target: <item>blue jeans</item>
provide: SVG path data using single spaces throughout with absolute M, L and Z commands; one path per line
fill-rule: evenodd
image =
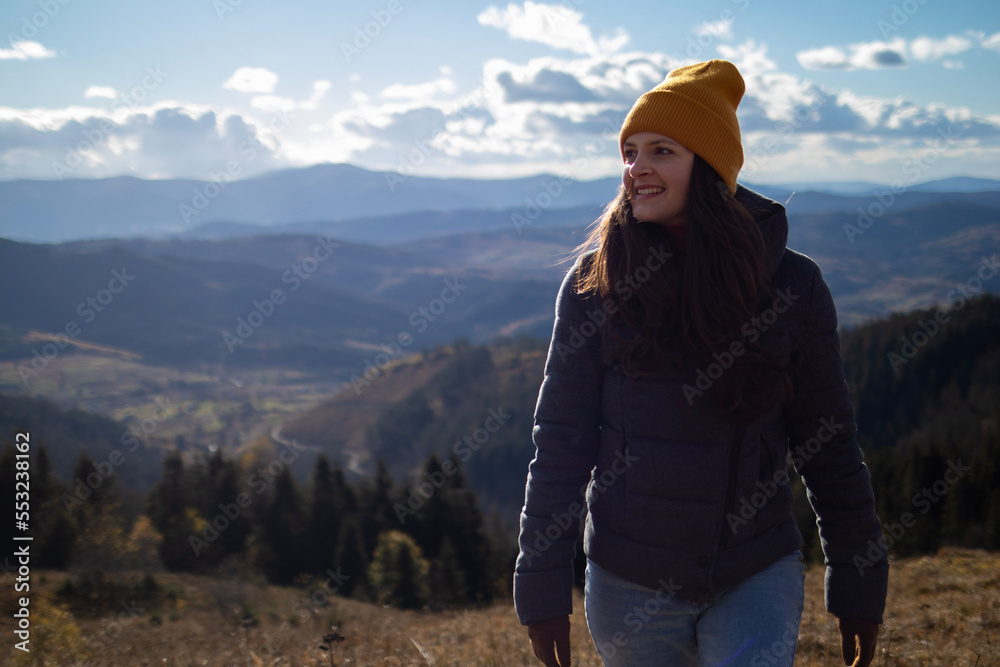
M 804 599 L 804 568 L 801 551 L 795 551 L 742 582 L 720 593 L 710 603 L 695 603 L 675 595 L 664 588 L 654 590 L 622 579 L 588 560 L 585 591 L 586 619 L 598 652 L 606 666 L 790 667 L 793 661 Z

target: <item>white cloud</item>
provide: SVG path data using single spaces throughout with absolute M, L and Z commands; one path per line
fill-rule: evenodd
M 393 170 L 423 176 L 516 177 L 546 171 L 582 179 L 606 176 L 619 170 L 616 136 L 625 114 L 639 95 L 661 82 L 669 71 L 687 62 L 659 53 L 634 52 L 562 57 L 546 56 L 519 63 L 497 58 L 483 63 L 482 88 L 475 94 L 445 91 L 435 82 L 402 87 L 370 97 L 353 90 L 351 108 L 335 114 L 327 124 L 329 134 L 319 138 L 346 154 L 346 160 L 368 168 Z M 978 116 L 965 109 L 915 104 L 904 99 L 862 98 L 847 91 L 829 91 L 780 68 L 767 54 L 767 46 L 750 40 L 740 44 L 718 44 L 719 55 L 735 62 L 744 76 L 747 91 L 739 112 L 747 154 L 746 177 L 756 183 L 799 179 L 806 164 L 817 180 L 841 178 L 846 171 L 864 172 L 867 178 L 878 180 L 878 169 L 895 170 L 936 136 L 937 128 L 952 126 L 962 141 L 984 146 L 969 169 L 989 170 L 985 155 L 1000 156 L 1000 118 Z
M 0 49 L 0 60 L 7 60 L 11 59 L 16 60 L 41 59 L 54 57 L 58 54 L 39 43 L 34 41 L 11 41 L 11 49 Z
M 750 109 L 759 114 L 756 121 L 772 127 L 775 123 L 792 117 L 796 109 L 810 106 L 816 96 L 814 86 L 790 74 L 780 72 L 776 63 L 767 56 L 767 46 L 748 39 L 745 43 L 736 46 L 720 45 L 718 49 L 721 55 L 735 64 L 743 76 L 746 90 L 741 107 L 741 111 L 745 117 Z
M 873 42 L 850 45 L 852 53 L 851 62 L 855 68 L 864 69 L 876 69 L 905 66 L 907 62 L 905 41 L 899 37 L 889 42 L 872 41 Z
M 113 99 L 118 95 L 114 88 L 105 86 L 89 86 L 84 93 L 84 98 L 96 98 L 94 97 Z
M 325 96 L 332 86 L 331 82 L 327 80 L 318 80 L 313 83 L 313 91 L 309 99 L 299 103 L 299 108 L 305 110 L 313 111 L 318 108 L 318 104 Z
M 705 22 L 696 27 L 694 31 L 695 35 L 701 37 L 710 36 L 722 39 L 732 39 L 732 27 L 734 19 L 730 18 L 711 22 Z
M 938 128 L 952 127 L 959 136 L 970 141 L 1000 142 L 1000 117 L 981 116 L 961 107 L 949 107 L 938 104 L 919 105 L 903 98 L 862 97 L 848 90 L 830 91 L 789 73 L 781 72 L 776 64 L 768 58 L 766 45 L 748 42 L 734 47 L 722 45 L 718 48 L 722 56 L 734 62 L 744 76 L 747 90 L 739 110 L 741 126 L 745 136 L 757 133 L 767 134 L 793 127 L 797 135 L 813 134 L 836 138 L 839 146 L 846 146 L 849 142 L 873 141 L 886 145 L 896 142 L 908 142 L 934 136 Z
M 251 98 L 250 103 L 251 106 L 267 113 L 281 112 L 286 113 L 290 113 L 298 108 L 298 104 L 294 99 L 271 95 L 260 95 Z
M 324 103 L 332 88 L 331 81 L 315 80 L 308 98 L 275 96 L 276 76 L 248 99 L 251 107 L 241 111 L 177 102 L 113 111 L 82 107 L 53 110 L 0 108 L 0 178 L 52 178 L 52 160 L 65 161 L 66 146 L 75 146 L 101 128 L 100 120 L 111 117 L 114 129 L 91 149 L 81 151 L 83 162 L 72 175 L 94 177 L 115 175 L 204 177 L 235 154 L 240 143 L 255 137 L 264 148 L 247 170 L 254 174 L 280 167 L 321 162 L 350 162 L 366 168 L 395 170 L 420 176 L 513 177 L 548 172 L 583 179 L 607 176 L 620 170 L 616 132 L 637 97 L 662 81 L 670 70 L 692 61 L 660 52 L 563 52 L 527 60 L 487 59 L 478 82 L 466 88 L 448 66 L 439 66 L 437 78 L 423 82 L 401 79 L 397 85 L 367 90 L 351 78 L 339 80 L 338 105 Z M 742 178 L 759 183 L 787 180 L 838 180 L 847 172 L 854 177 L 884 182 L 900 174 L 901 165 L 927 148 L 941 128 L 953 128 L 957 139 L 934 166 L 954 173 L 997 174 L 995 165 L 1000 163 L 1000 116 L 985 116 L 960 107 L 916 104 L 901 97 L 861 97 L 848 90 L 826 91 L 797 72 L 785 72 L 767 55 L 767 45 L 750 41 L 715 45 L 719 55 L 735 62 L 744 76 L 747 88 L 739 112 L 747 158 Z M 894 40 L 834 49 L 820 63 L 841 62 L 845 69 L 871 65 L 877 50 L 893 49 L 914 63 L 919 63 L 908 42 Z M 293 124 L 277 133 L 267 130 L 268 113 L 289 113 Z M 958 47 L 941 39 L 925 43 L 923 53 L 943 53 Z M 936 56 L 942 67 L 962 66 L 946 56 Z M 974 46 L 994 38 L 967 34 Z M 299 110 L 326 113 L 294 115 Z
M 906 42 L 901 38 L 896 38 L 890 42 L 875 41 L 848 45 L 847 50 L 831 46 L 797 52 L 796 57 L 802 68 L 815 70 L 830 69 L 879 69 L 906 65 Z
M 1000 31 L 990 36 L 982 38 L 982 46 L 989 49 L 1000 52 Z
M 442 77 L 426 83 L 409 85 L 403 84 L 394 84 L 386 88 L 379 93 L 380 97 L 390 98 L 419 99 L 426 100 L 441 94 L 450 94 L 455 92 L 456 88 L 455 82 L 447 77 Z
M 259 95 L 251 98 L 250 105 L 255 108 L 268 113 L 289 113 L 299 110 L 314 111 L 318 109 L 319 103 L 332 86 L 328 80 L 318 80 L 313 83 L 312 93 L 308 99 L 299 101 L 290 98 L 273 95 Z
M 585 104 L 596 110 L 629 106 L 642 94 L 661 82 L 670 70 L 685 62 L 659 53 L 628 52 L 569 59 L 550 57 L 535 58 L 522 66 L 502 59 L 491 59 L 484 64 L 483 81 L 490 82 L 508 103 L 552 104 L 562 105 Z
M 743 43 L 735 46 L 725 45 L 719 45 L 718 50 L 723 57 L 733 62 L 745 79 L 753 79 L 766 73 L 776 71 L 779 66 L 767 56 L 767 46 L 763 44 L 758 44 L 753 40 L 748 40 Z
M 939 39 L 923 36 L 914 39 L 910 44 L 910 49 L 914 58 L 921 61 L 936 60 L 948 55 L 954 55 L 970 49 L 973 45 L 970 39 L 954 35 L 949 35 L 943 39 Z
M 241 67 L 223 84 L 223 88 L 242 92 L 271 94 L 278 81 L 278 76 L 265 68 Z
M 207 178 L 231 158 L 241 164 L 241 177 L 258 174 L 287 165 L 277 133 L 283 127 L 275 124 L 273 128 L 254 118 L 234 112 L 217 110 L 201 105 L 172 102 L 161 102 L 148 107 L 119 107 L 112 110 L 82 107 L 59 109 L 15 109 L 0 106 L 0 178 L 100 178 L 126 174 L 149 178 Z
M 344 147 L 348 137 L 353 137 L 353 148 L 348 159 L 372 168 L 415 171 L 421 175 L 460 175 L 480 177 L 512 177 L 546 170 L 552 173 L 569 173 L 576 178 L 597 178 L 618 170 L 617 141 L 606 138 L 616 134 L 625 113 L 639 95 L 661 82 L 670 69 L 684 63 L 662 54 L 631 52 L 567 58 L 541 57 L 522 64 L 494 58 L 484 64 L 479 87 L 473 91 L 445 91 L 441 81 L 384 91 L 375 99 L 352 91 L 353 108 L 331 117 L 329 125 Z
M 97 116 L 107 117 L 108 113 L 101 109 L 88 107 L 71 106 L 64 108 L 56 109 L 36 108 L 22 109 L 7 107 L 0 107 L 0 123 L 17 123 L 38 131 L 45 132 L 59 131 L 69 122 L 83 122 L 92 117 Z
M 513 3 L 502 9 L 492 5 L 478 15 L 477 19 L 480 24 L 504 30 L 511 38 L 542 43 L 558 49 L 565 49 L 581 54 L 613 53 L 622 48 L 628 41 L 628 35 L 620 29 L 614 37 L 595 39 L 587 26 L 582 23 L 583 15 L 567 6 L 536 3 L 527 0 L 521 8 Z
M 1000 32 L 988 38 L 983 34 L 967 31 L 966 36 L 950 35 L 940 38 L 921 36 L 908 42 L 898 37 L 889 42 L 876 41 L 851 44 L 846 47 L 827 46 L 798 52 L 796 56 L 802 68 L 814 70 L 831 69 L 855 70 L 860 69 L 878 69 L 908 65 L 908 59 L 924 62 L 934 61 L 967 51 L 975 46 L 974 37 L 984 47 L 1000 50 Z M 957 66 L 955 61 L 950 61 L 943 66 L 953 68 Z
M 821 69 L 846 69 L 850 67 L 850 58 L 843 50 L 830 46 L 797 52 L 796 57 L 799 63 L 803 68 L 812 70 Z

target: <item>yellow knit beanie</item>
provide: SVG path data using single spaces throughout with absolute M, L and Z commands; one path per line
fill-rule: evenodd
M 620 149 L 624 159 L 624 141 L 633 134 L 646 131 L 662 134 L 678 142 L 701 157 L 715 169 L 734 195 L 736 191 L 736 180 L 743 163 L 740 129 L 735 111 L 745 91 L 744 80 L 735 66 L 727 61 L 717 59 L 678 68 L 670 72 L 665 81 L 639 98 L 624 121 L 620 134 Z

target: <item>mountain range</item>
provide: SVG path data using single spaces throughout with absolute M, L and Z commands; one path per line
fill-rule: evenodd
M 231 368 L 277 364 L 320 370 L 346 380 L 386 344 L 409 335 L 413 351 L 463 337 L 477 343 L 522 334 L 545 339 L 551 332 L 554 296 L 574 250 L 584 239 L 586 228 L 582 225 L 517 232 L 513 229 L 441 236 L 386 246 L 345 242 L 320 235 L 259 236 L 218 240 L 184 239 L 115 239 L 39 245 L 6 240 L 0 243 L 0 282 L 8 287 L 0 304 L 0 357 L 31 359 L 40 335 L 79 332 L 72 342 L 107 346 L 137 354 L 147 361 L 184 367 L 216 362 Z M 843 231 L 857 224 L 856 213 L 800 214 L 790 231 L 789 245 L 818 261 L 836 301 L 841 324 L 854 325 L 893 313 L 947 302 L 958 284 L 968 284 L 1000 246 L 1000 209 L 954 202 L 889 212 L 853 237 Z M 996 284 L 979 282 L 979 290 L 996 291 Z M 116 272 L 129 278 L 127 287 L 115 282 Z
M 618 178 L 579 181 L 560 174 L 493 180 L 435 178 L 370 171 L 345 164 L 325 164 L 302 168 L 283 170 L 244 180 L 146 180 L 130 177 L 52 181 L 20 180 L 0 182 L 0 237 L 32 242 L 59 242 L 84 239 L 149 237 L 218 238 L 275 233 L 332 233 L 343 240 L 389 245 L 419 237 L 511 227 L 513 214 L 535 227 L 591 222 L 616 192 Z M 890 191 L 889 186 L 855 182 L 839 184 L 750 185 L 755 191 L 787 204 L 790 214 L 846 212 L 869 206 L 875 197 Z M 892 208 L 897 210 L 947 201 L 959 192 L 967 202 L 1000 207 L 1000 181 L 962 177 L 911 185 L 893 195 Z
M 530 428 L 530 404 L 550 334 L 558 285 L 615 185 L 615 180 L 560 183 L 556 176 L 500 182 L 409 177 L 390 190 L 387 175 L 330 164 L 228 184 L 190 225 L 177 225 L 178 200 L 207 184 L 193 181 L 23 181 L 0 183 L 0 282 L 5 288 L 0 304 L 0 392 L 45 395 L 64 405 L 86 404 L 103 391 L 96 404 L 125 406 L 132 424 L 143 423 L 139 409 L 164 391 L 191 412 L 174 420 L 197 425 L 184 430 L 166 424 L 153 436 L 162 447 L 181 435 L 197 445 L 240 446 L 254 433 L 299 440 L 343 457 L 355 472 L 371 462 L 370 453 L 400 454 L 398 474 L 408 474 L 439 441 L 452 441 L 473 428 L 487 407 L 518 404 L 518 434 Z M 881 331 L 878 348 L 897 348 L 900 313 L 954 303 L 953 295 L 997 291 L 996 252 L 1000 245 L 1000 183 L 979 179 L 948 179 L 914 186 L 894 194 L 875 183 L 845 183 L 818 192 L 809 184 L 755 189 L 788 205 L 790 247 L 817 260 L 832 291 L 847 341 L 864 339 L 859 354 L 870 355 L 869 335 L 850 337 L 852 331 Z M 530 447 L 520 435 L 511 435 L 511 444 L 475 459 L 468 469 L 491 499 L 514 502 L 515 469 Z M 291 375 L 283 404 L 276 390 L 257 400 L 255 383 L 264 382 L 272 368 Z M 76 356 L 86 362 L 24 380 L 22 369 L 43 368 L 50 354 Z M 411 424 L 419 436 L 406 451 L 394 451 L 406 438 L 384 425 Z M 428 414 L 462 414 L 441 433 Z M 454 367 L 441 345 L 472 355 Z M 358 394 L 350 388 L 372 374 L 381 380 Z M 894 395 L 899 388 L 886 383 L 872 396 Z M 382 374 L 402 353 L 420 352 Z M 489 365 L 478 345 L 493 342 Z M 337 201 L 340 218 L 320 214 Z M 150 478 L 151 467 L 144 464 L 135 484 Z M 296 399 L 312 406 L 298 416 Z M 314 384 L 309 397 L 295 383 Z M 107 434 L 125 427 L 93 427 Z M 864 326 L 884 319 L 890 328 Z M 109 356 L 127 363 L 102 365 Z M 954 325 L 947 336 L 967 333 Z M 129 364 L 128 380 L 116 373 Z
M 69 354 L 84 345 L 103 346 L 156 363 L 189 368 L 209 363 L 238 369 L 273 365 L 321 371 L 329 379 L 346 381 L 390 343 L 409 337 L 412 352 L 463 338 L 475 343 L 522 334 L 546 340 L 551 332 L 554 298 L 560 281 L 614 185 L 614 181 L 562 182 L 555 176 L 499 181 L 419 178 L 367 171 L 346 165 L 323 165 L 229 183 L 203 212 L 205 222 L 169 235 L 179 196 L 206 185 L 191 181 L 144 181 L 126 178 L 56 182 L 22 181 L 0 183 L 4 206 L 0 211 L 7 238 L 0 243 L 0 279 L 6 290 L 0 305 L 0 359 L 32 359 L 46 335 L 62 334 Z M 789 246 L 816 259 L 833 293 L 842 325 L 852 326 L 890 314 L 947 302 L 958 285 L 970 283 L 1000 247 L 1000 183 L 977 179 L 952 179 L 863 196 L 863 183 L 842 184 L 854 194 L 759 188 L 789 205 Z M 335 202 L 343 218 L 316 219 L 319 210 Z M 56 244 L 23 241 L 25 237 L 76 237 Z M 996 292 L 996 285 L 985 280 L 976 289 Z M 122 286 L 116 275 L 134 276 Z

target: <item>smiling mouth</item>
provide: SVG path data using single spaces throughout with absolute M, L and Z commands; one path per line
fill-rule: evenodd
M 665 191 L 665 188 L 659 187 L 642 187 L 636 189 L 637 196 L 651 196 L 659 194 Z

